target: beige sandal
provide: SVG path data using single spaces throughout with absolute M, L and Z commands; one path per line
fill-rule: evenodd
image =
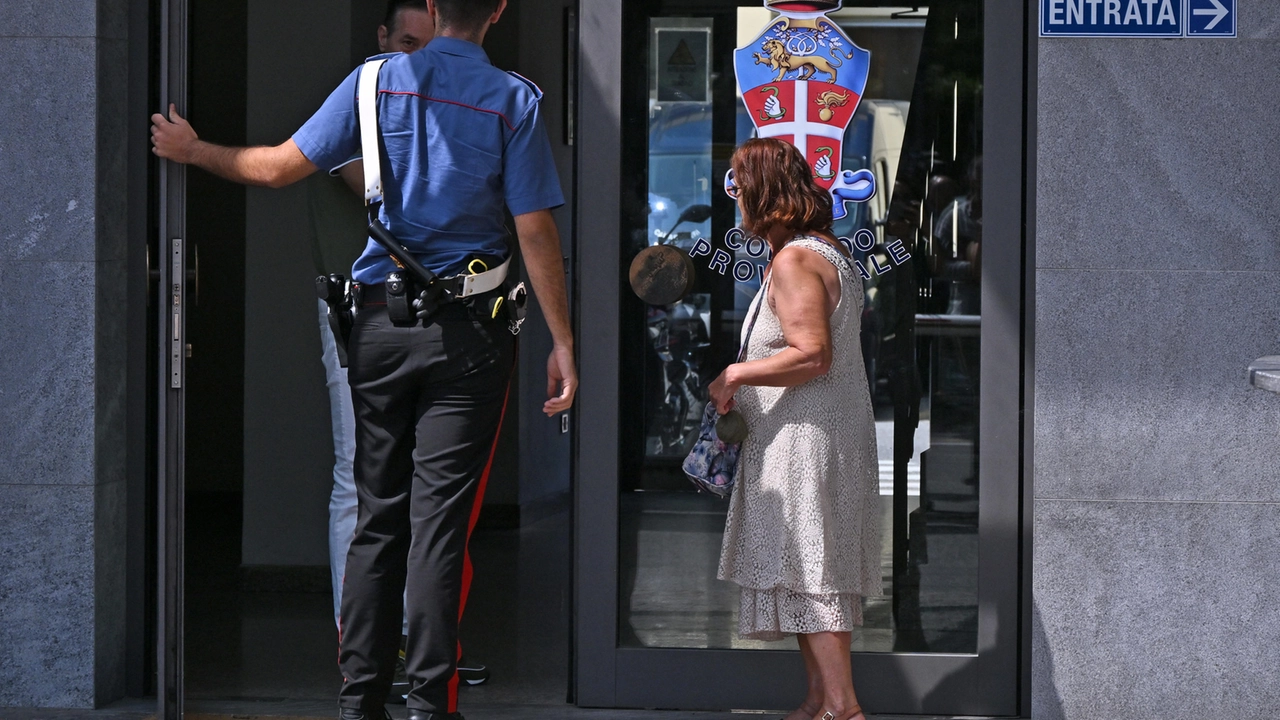
M 859 704 L 854 706 L 852 715 L 849 717 L 855 717 L 863 713 L 863 712 Z M 835 720 L 835 716 L 829 711 L 827 711 L 820 720 Z

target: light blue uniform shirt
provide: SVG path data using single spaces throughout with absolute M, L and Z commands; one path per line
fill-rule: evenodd
M 379 215 L 395 237 L 430 271 L 445 277 L 462 273 L 471 259 L 480 256 L 500 258 L 508 254 L 503 203 L 516 216 L 565 204 L 540 110 L 541 92 L 530 82 L 495 68 L 478 44 L 442 36 L 413 54 L 390 54 L 380 73 L 378 107 L 383 143 L 382 167 L 384 202 Z M 336 167 L 360 151 L 357 105 L 358 68 L 331 95 L 317 112 L 292 138 L 307 159 L 322 169 Z M 353 267 L 352 278 L 364 284 L 380 284 L 396 266 L 381 246 L 370 240 Z

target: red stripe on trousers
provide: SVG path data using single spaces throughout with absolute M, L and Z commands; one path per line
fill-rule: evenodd
M 495 456 L 508 405 L 510 386 L 510 379 L 504 394 L 502 409 L 487 463 L 480 478 L 466 534 L 466 546 L 464 550 L 463 573 L 458 619 L 460 624 L 466 604 L 473 575 L 473 570 L 469 552 L 469 542 L 478 520 L 482 507 L 482 503 Z M 455 668 L 455 673 L 448 683 L 448 713 L 457 713 L 459 677 Z M 460 660 L 462 651 L 460 641 L 457 650 L 458 659 Z

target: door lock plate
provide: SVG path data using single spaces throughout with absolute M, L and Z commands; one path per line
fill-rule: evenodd
M 170 274 L 171 288 L 170 314 L 172 323 L 170 343 L 170 389 L 181 389 L 184 364 L 187 346 L 184 340 L 184 286 L 185 276 L 182 239 L 176 238 L 171 241 L 171 270 Z

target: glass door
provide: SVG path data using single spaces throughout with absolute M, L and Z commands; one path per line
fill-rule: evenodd
M 600 201 L 600 212 L 616 211 L 616 225 L 583 219 L 618 238 L 616 251 L 583 250 L 583 262 L 616 279 L 643 248 L 666 243 L 687 251 L 697 269 L 694 290 L 670 306 L 645 305 L 624 282 L 609 289 L 618 301 L 581 307 L 584 391 L 578 499 L 578 691 L 581 704 L 644 707 L 781 709 L 793 706 L 805 686 L 795 638 L 766 643 L 737 637 L 738 587 L 716 580 L 727 502 L 694 492 L 679 465 L 696 436 L 708 384 L 736 355 L 742 322 L 769 258 L 765 245 L 737 230 L 736 204 L 719 189 L 735 145 L 755 135 L 783 136 L 806 149 L 821 182 L 852 188 L 851 178 L 873 181 L 876 193 L 863 202 L 848 202 L 834 229 L 856 258 L 865 286 L 861 347 L 874 409 L 879 460 L 883 597 L 863 599 L 864 625 L 853 634 L 855 684 L 871 713 L 1018 714 L 1019 463 L 1021 342 L 1023 9 L 997 0 L 946 0 L 902 6 L 871 2 L 700 2 L 632 0 L 617 10 L 595 10 L 597 28 L 616 28 L 623 49 L 584 46 L 584 66 L 598 68 L 581 90 L 607 104 L 601 117 L 583 116 L 582 146 L 617 136 L 617 205 Z M 785 116 L 787 99 L 813 98 L 812 115 L 848 125 L 828 137 L 808 136 Z M 737 82 L 734 58 L 741 47 L 760 65 L 784 60 L 773 83 Z M 614 160 L 587 152 L 581 161 L 582 177 L 606 177 Z M 598 69 L 620 61 L 616 76 Z
M 176 720 L 182 717 L 184 701 L 184 490 L 185 454 L 185 389 L 187 356 L 188 264 L 189 246 L 186 235 L 186 171 L 179 163 L 159 162 L 158 239 L 150 262 L 159 279 L 159 302 L 155 303 L 158 342 L 157 435 L 157 681 L 157 717 L 163 720 Z M 185 0 L 163 0 L 158 4 L 160 33 L 159 84 L 159 112 L 167 113 L 171 102 L 181 114 L 187 113 L 187 4 Z

